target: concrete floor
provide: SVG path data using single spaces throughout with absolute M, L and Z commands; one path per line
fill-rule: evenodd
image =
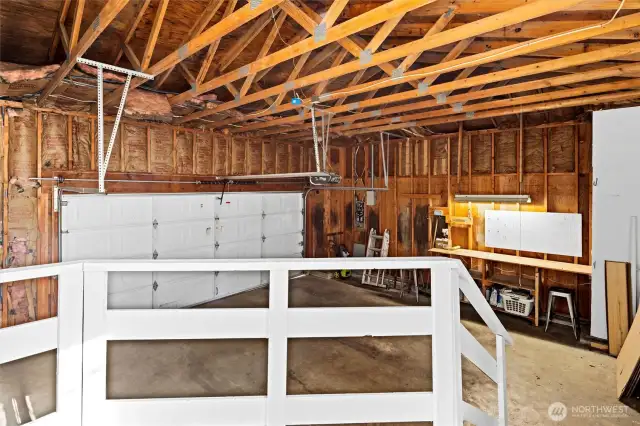
M 514 336 L 515 346 L 507 348 L 508 369 L 509 425 L 640 425 L 640 414 L 629 409 L 624 418 L 571 415 L 571 409 L 589 406 L 607 407 L 620 406 L 615 397 L 615 359 L 577 346 L 568 327 L 555 326 L 548 335 L 517 318 L 501 315 L 501 320 Z M 108 398 L 245 395 L 266 394 L 266 340 L 210 341 L 116 342 L 108 344 Z M 429 391 L 431 387 L 431 337 L 378 338 L 291 339 L 289 343 L 288 394 L 360 392 Z M 0 402 L 7 412 L 6 420 L 0 415 L 0 426 L 15 425 L 11 399 L 16 397 L 23 420 L 29 418 L 23 396 L 29 395 L 37 417 L 54 410 L 55 351 L 0 366 Z M 412 297 L 406 296 L 402 304 L 397 296 L 314 277 L 305 277 L 291 282 L 290 307 L 321 307 L 390 306 L 416 303 Z M 497 410 L 496 385 L 463 357 L 464 400 L 494 414 Z M 268 303 L 268 289 L 260 289 L 204 305 L 199 308 L 266 307 Z M 491 354 L 495 354 L 495 337 L 480 322 L 470 306 L 462 305 L 463 323 Z M 552 422 L 546 412 L 552 402 L 562 402 L 569 408 L 570 416 L 560 423 Z

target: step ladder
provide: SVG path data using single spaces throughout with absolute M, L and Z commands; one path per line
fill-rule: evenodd
M 384 234 L 379 235 L 373 227 L 370 231 L 369 236 L 366 253 L 366 257 L 387 257 L 389 248 L 390 234 L 388 229 L 385 229 Z M 372 285 L 380 287 L 385 287 L 384 280 L 385 270 L 379 270 L 374 274 L 372 269 L 368 269 L 363 271 L 362 279 L 361 283 L 363 284 Z

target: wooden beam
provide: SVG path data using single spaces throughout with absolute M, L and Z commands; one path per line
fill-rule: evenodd
M 117 65 L 123 54 L 124 45 L 128 44 L 133 37 L 138 26 L 141 20 L 151 1 L 152 0 L 144 0 L 137 12 L 132 22 L 129 26 L 129 29 L 122 42 L 123 44 L 116 55 L 113 64 Z
M 426 40 L 420 40 L 372 55 L 371 62 L 363 64 L 358 60 L 342 65 L 338 67 L 298 79 L 295 83 L 296 87 L 302 87 L 353 72 L 363 68 L 388 62 L 398 58 L 479 35 L 481 33 L 564 9 L 577 4 L 581 0 L 539 0 L 516 9 L 460 27 L 438 33 Z M 276 86 L 259 93 L 250 95 L 233 104 L 223 104 L 209 110 L 190 114 L 177 120 L 178 124 L 228 109 L 260 100 L 266 96 L 277 94 L 282 90 L 283 86 Z M 261 61 L 255 62 L 249 66 L 251 71 L 265 68 L 281 61 L 280 57 L 292 54 L 291 48 L 296 51 L 307 46 L 298 44 L 266 57 Z M 348 29 L 352 24 L 350 20 L 331 29 L 327 33 L 327 40 L 334 41 L 336 36 L 342 38 L 348 34 Z M 218 78 L 202 85 L 199 89 L 199 93 L 214 89 L 228 80 L 234 80 L 238 78 L 238 73 Z M 537 50 L 563 43 L 558 40 L 564 37 L 560 37 L 528 46 L 528 49 Z M 354 20 L 364 17 L 369 24 L 357 22 L 353 24 L 371 26 L 378 17 L 364 14 Z M 198 93 L 187 93 L 171 98 L 171 104 L 183 100 Z M 390 86 L 406 81 L 412 81 L 405 73 L 403 79 L 389 80 L 385 85 Z M 382 9 L 387 6 L 396 4 L 398 0 L 377 8 L 389 18 L 388 9 Z M 513 49 L 506 51 L 501 51 L 500 54 L 515 56 Z M 596 29 L 581 32 L 586 36 L 590 31 L 597 33 Z M 413 71 L 414 80 L 420 78 L 414 76 L 421 75 Z M 495 55 L 486 61 L 496 60 Z M 522 46 L 521 51 L 526 51 L 527 47 Z M 458 65 L 467 65 L 462 60 Z M 613 21 L 607 28 L 614 27 Z M 323 96 L 322 101 L 330 98 Z M 444 67 L 436 69 L 441 72 Z M 334 99 L 341 97 L 336 95 Z
M 394 81 L 390 79 L 385 79 L 352 87 L 347 94 L 361 93 L 375 88 L 386 87 L 398 84 L 407 78 L 416 79 L 429 75 L 440 73 L 444 70 L 450 71 L 463 68 L 472 63 L 476 65 L 493 62 L 502 58 L 515 56 L 565 43 L 585 38 L 596 37 L 600 32 L 615 31 L 621 28 L 630 28 L 640 25 L 640 13 L 616 19 L 605 27 L 589 29 L 579 32 L 571 32 L 550 39 L 544 38 L 533 43 L 529 42 L 522 42 L 518 48 L 511 47 L 487 52 L 415 70 L 405 74 L 402 81 Z M 547 61 L 543 63 L 549 67 L 548 71 L 565 68 L 582 63 L 591 63 L 637 53 L 636 43 L 630 43 L 599 51 L 598 56 L 591 53 L 587 55 L 583 54 L 555 60 L 564 62 Z M 412 90 L 403 92 L 396 95 L 376 98 L 370 102 L 360 102 L 360 108 L 391 102 L 397 102 L 441 92 L 437 92 L 432 87 L 422 90 Z M 325 79 L 327 74 L 340 74 L 344 71 L 357 67 L 356 63 L 352 62 L 333 69 L 302 78 L 297 81 L 297 87 L 302 87 Z M 180 122 L 185 122 L 191 119 L 225 110 L 232 105 L 223 104 L 208 111 L 191 114 Z M 505 75 L 515 70 L 519 72 L 526 70 L 530 75 L 543 72 L 540 64 L 533 64 L 529 66 L 504 71 Z M 253 94 L 251 99 L 243 100 L 246 102 L 258 100 L 265 95 L 271 96 L 281 90 L 281 86 L 276 86 L 261 93 Z M 321 100 L 325 102 L 345 96 L 343 92 L 339 92 L 323 95 Z M 286 106 L 280 106 L 275 112 L 269 111 L 261 116 L 286 111 L 293 108 Z M 433 36 L 432 39 L 436 39 L 442 35 L 451 32 L 455 32 L 459 29 L 453 29 Z M 514 73 L 507 78 L 517 78 L 525 75 Z M 495 75 L 495 73 L 481 76 L 486 79 Z M 375 55 L 385 55 L 389 50 Z M 479 81 L 476 85 L 485 83 L 488 81 Z M 296 119 L 310 118 L 304 115 Z M 461 86 L 451 86 L 452 90 Z M 448 86 L 445 90 L 451 90 Z M 270 122 L 275 123 L 277 119 Z
M 178 63 L 196 53 L 222 37 L 238 28 L 243 24 L 261 15 L 268 10 L 282 2 L 284 0 L 263 0 L 258 6 L 252 9 L 250 4 L 245 5 L 224 19 L 215 24 L 186 43 L 146 70 L 146 72 L 155 76 L 178 64 Z M 105 106 L 119 101 L 124 87 L 119 87 L 110 93 L 105 99 Z M 143 84 L 146 80 L 142 78 L 134 78 L 130 85 L 131 90 Z
M 342 63 L 346 56 L 348 52 L 346 50 L 342 50 L 334 59 L 331 65 L 331 68 L 337 67 Z M 320 95 L 331 81 L 331 79 L 327 79 L 317 84 L 314 90 L 314 96 Z M 291 79 L 287 81 L 292 81 Z
M 308 63 L 301 73 L 303 75 L 307 74 L 318 66 L 323 62 L 333 55 L 341 46 L 337 43 L 332 44 L 324 47 L 320 52 L 316 53 L 313 57 Z
M 425 40 L 434 35 L 441 32 L 450 22 L 453 18 L 455 14 L 455 8 L 451 7 L 444 13 L 441 16 L 438 20 L 426 33 L 422 39 Z M 402 62 L 399 67 L 405 72 L 413 65 L 423 51 L 419 51 L 408 55 Z
M 95 40 L 129 1 L 130 0 L 109 0 L 99 13 L 77 44 L 75 48 L 70 51 L 69 57 L 61 66 L 43 90 L 38 100 L 38 105 L 42 106 L 49 95 L 51 95 L 66 75 L 72 70 L 76 63 L 78 57 L 85 53 Z
M 196 79 L 198 86 L 206 78 L 208 71 L 220 45 L 221 39 L 218 39 L 208 47 L 208 49 Z M 229 0 L 226 8 L 222 18 L 223 19 L 229 16 L 234 10 L 237 4 L 237 0 Z
M 332 4 L 326 13 L 322 20 L 317 26 L 320 27 L 325 31 L 332 27 L 336 21 L 347 4 L 349 0 L 333 0 Z
M 342 133 L 348 136 L 398 129 L 403 127 L 429 125 L 447 123 L 506 115 L 548 110 L 547 105 L 558 105 L 554 108 L 561 108 L 571 106 L 585 105 L 592 102 L 572 104 L 573 99 L 564 100 L 564 98 L 584 99 L 591 98 L 597 99 L 594 103 L 602 103 L 617 100 L 637 99 L 640 90 L 634 90 L 617 93 L 610 93 L 616 90 L 634 89 L 640 87 L 640 78 L 613 83 L 606 83 L 575 89 L 569 89 L 502 100 L 471 105 L 468 112 L 475 112 L 471 115 L 457 113 L 453 108 L 445 110 L 448 114 L 442 113 L 435 114 L 436 111 L 422 115 L 415 115 L 415 119 L 421 121 L 410 121 L 408 125 L 401 116 L 400 123 L 365 128 Z M 608 94 L 579 98 L 574 98 L 577 96 L 608 92 Z M 635 94 L 635 96 L 627 97 L 622 95 Z M 432 118 L 423 120 L 427 115 Z M 611 94 L 614 98 L 608 98 Z
M 123 44 L 121 50 L 125 55 L 135 70 L 141 71 L 142 67 L 140 62 L 135 53 L 132 49 L 128 44 Z
M 249 64 L 208 81 L 195 89 L 170 98 L 170 103 L 175 104 L 184 102 L 194 96 L 220 87 L 227 83 L 237 80 L 250 73 L 256 73 L 261 70 L 281 63 L 328 44 L 342 39 L 367 27 L 384 21 L 390 18 L 414 9 L 421 5 L 427 4 L 435 0 L 394 0 L 380 6 L 373 11 L 331 28 L 327 32 L 323 41 L 317 41 L 311 37 L 297 43 Z M 578 1 L 576 0 L 558 0 L 562 1 Z
M 222 4 L 223 4 L 224 0 L 210 0 L 198 19 L 192 27 L 187 35 L 182 39 L 181 43 L 183 45 L 193 38 L 202 33 Z M 175 65 L 170 67 L 165 71 L 158 78 L 154 79 L 154 87 L 158 88 L 164 84 L 166 80 L 173 70 Z M 229 0 L 230 10 L 230 14 L 235 7 L 237 0 Z M 228 16 L 224 14 L 223 19 Z
M 54 31 L 51 45 L 49 51 L 48 56 L 49 62 L 53 62 L 59 41 L 60 41 L 60 36 L 59 32 L 60 26 L 64 27 L 64 23 L 65 23 L 68 12 L 70 6 L 71 0 L 64 0 L 58 16 L 56 20 L 56 24 L 54 27 Z
M 178 65 L 179 69 L 181 73 L 190 85 L 195 85 L 196 83 L 196 78 L 184 63 L 185 62 L 180 62 Z
M 487 98 L 543 88 L 555 87 L 611 77 L 616 77 L 640 71 L 640 64 L 627 64 L 620 66 L 615 66 L 580 74 L 575 74 L 537 80 L 479 91 L 472 91 L 447 98 L 448 103 L 459 103 L 463 104 L 471 100 Z M 506 81 L 514 75 L 526 76 L 538 73 L 529 66 L 518 69 L 502 71 L 486 75 L 462 79 L 433 86 L 430 93 L 447 93 L 457 88 L 479 87 L 483 85 L 496 82 L 500 83 Z M 425 101 L 382 108 L 378 110 L 341 116 L 334 116 L 331 121 L 335 123 L 370 119 L 388 115 L 429 108 L 438 106 L 437 100 L 430 99 Z M 584 53 L 581 57 L 574 57 L 552 60 L 541 66 L 542 72 L 563 66 L 571 66 L 568 62 L 583 61 L 598 61 L 600 57 Z M 290 123 L 304 120 L 297 117 L 289 117 L 269 122 L 250 124 L 243 126 L 243 131 L 251 131 Z M 388 103 L 393 101 L 395 94 L 374 99 L 366 103 L 360 102 L 367 107 Z M 326 111 L 335 114 L 348 111 L 347 107 L 343 106 L 337 108 L 330 108 Z M 362 123 L 352 124 L 350 128 L 359 128 Z M 286 132 L 288 128 L 279 128 L 278 133 Z M 346 130 L 346 128 L 334 127 L 333 130 Z M 640 53 L 640 42 L 637 47 Z M 270 131 L 263 135 L 270 135 Z
M 565 21 L 550 20 L 546 21 L 531 21 L 516 25 L 506 27 L 500 30 L 487 32 L 482 35 L 483 39 L 512 40 L 520 40 L 536 38 L 553 35 L 585 26 L 601 25 L 605 22 L 601 20 L 595 21 Z M 426 23 L 404 23 L 395 28 L 390 36 L 403 38 L 410 37 L 414 37 L 424 34 Z M 604 35 L 602 39 L 622 41 L 625 40 L 636 40 L 635 30 L 627 30 Z M 369 36 L 373 36 L 373 31 L 369 29 L 363 31 L 362 35 Z M 464 22 L 456 22 L 450 26 L 455 27 L 466 25 Z
M 222 72 L 228 68 L 231 64 L 247 46 L 252 41 L 258 36 L 271 20 L 271 15 L 269 10 L 259 18 L 254 21 L 250 28 L 247 29 L 229 48 L 226 53 L 220 61 L 219 66 L 216 71 Z
M 368 129 L 382 125 L 399 124 L 397 128 L 401 128 L 400 124 L 409 123 L 428 118 L 447 116 L 461 113 L 462 112 L 471 114 L 470 117 L 474 117 L 476 112 L 491 109 L 506 107 L 513 105 L 522 105 L 539 102 L 606 92 L 613 91 L 638 88 L 640 83 L 640 79 L 634 79 L 611 83 L 605 83 L 585 86 L 577 88 L 559 90 L 531 95 L 473 104 L 458 109 L 454 108 L 445 108 L 384 119 L 364 122 L 353 125 L 347 125 L 334 128 L 335 133 L 343 131 L 349 134 L 356 129 Z
M 374 54 L 393 29 L 402 19 L 405 15 L 400 15 L 387 21 L 386 21 L 371 40 L 364 50 L 369 52 L 369 54 Z M 347 86 L 348 87 L 358 84 L 364 75 L 365 70 L 359 70 Z M 341 105 L 347 98 L 341 98 L 336 102 L 336 106 Z M 322 90 L 318 94 L 322 93 L 326 84 L 323 88 L 320 82 L 317 87 L 322 87 Z
M 73 20 L 71 36 L 69 44 L 69 51 L 73 50 L 78 41 L 80 30 L 85 2 L 85 0 L 76 0 L 76 7 Z
M 63 48 L 67 56 L 69 56 L 70 51 L 69 46 L 70 42 L 69 39 L 68 34 L 64 25 L 63 24 L 59 24 L 59 33 L 60 41 L 62 42 Z
M 295 65 L 288 78 L 287 82 L 295 80 L 304 65 L 310 56 L 311 52 L 307 52 L 300 57 Z M 280 105 L 284 99 L 284 98 L 289 91 L 285 91 L 278 95 L 274 103 L 271 107 Z
M 279 10 L 279 14 L 272 27 L 259 53 L 258 54 L 257 59 L 260 59 L 267 55 L 270 49 L 278 34 L 283 23 L 287 16 L 284 12 L 280 11 Z M 252 85 L 256 75 L 255 73 L 247 76 L 241 88 L 240 92 L 240 96 L 244 96 Z
M 530 2 L 530 0 L 509 0 L 489 1 L 467 0 L 456 0 L 455 2 L 458 7 L 458 14 L 483 15 L 501 13 L 521 6 Z M 620 5 L 620 0 L 586 0 L 576 5 L 568 8 L 567 11 L 616 11 Z M 417 17 L 425 17 L 438 16 L 448 8 L 451 2 L 449 1 L 440 1 L 432 6 L 420 8 L 413 14 Z M 358 2 L 350 5 L 343 13 L 343 18 L 349 18 L 363 13 L 375 7 L 375 2 Z M 623 10 L 627 10 L 640 9 L 640 0 L 626 0 L 623 6 Z
M 151 61 L 155 47 L 164 18 L 169 1 L 170 0 L 160 0 L 160 3 L 156 12 L 153 23 L 150 35 L 146 45 L 145 50 L 142 57 L 141 66 L 142 70 L 147 70 Z

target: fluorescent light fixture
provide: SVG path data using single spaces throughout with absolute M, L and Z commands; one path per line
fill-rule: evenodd
M 529 195 L 512 194 L 510 195 L 501 195 L 485 194 L 477 195 L 458 194 L 454 195 L 454 202 L 466 202 L 489 203 L 493 202 L 500 203 L 521 203 L 526 204 L 531 203 L 531 199 Z

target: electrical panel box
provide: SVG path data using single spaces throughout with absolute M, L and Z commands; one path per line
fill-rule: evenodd
M 370 206 L 374 206 L 376 203 L 376 192 L 374 191 L 367 191 L 366 196 L 366 204 Z

